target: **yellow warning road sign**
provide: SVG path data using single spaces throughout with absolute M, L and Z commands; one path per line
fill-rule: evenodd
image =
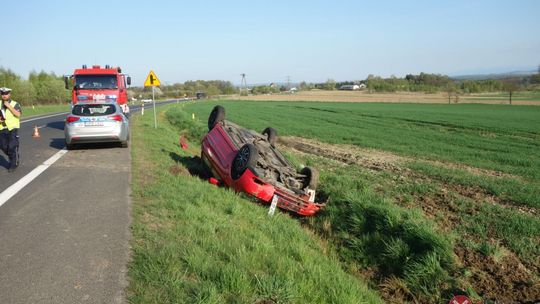
M 160 82 L 155 73 L 151 70 L 146 79 L 144 85 L 145 87 L 152 86 L 160 86 Z

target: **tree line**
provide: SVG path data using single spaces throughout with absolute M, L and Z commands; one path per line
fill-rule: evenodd
M 398 91 L 421 92 L 429 93 L 446 92 L 457 92 L 465 94 L 473 93 L 494 92 L 499 92 L 504 91 L 508 83 L 515 83 L 517 82 L 519 89 L 526 89 L 530 83 L 530 76 L 522 77 L 511 77 L 504 79 L 465 80 L 457 80 L 445 75 L 435 74 L 421 73 L 418 75 L 409 74 L 402 78 L 393 77 L 387 78 L 383 78 L 371 75 L 366 79 L 365 83 L 368 90 L 378 92 L 393 92 Z
M 13 89 L 12 98 L 26 105 L 40 105 L 69 103 L 71 99 L 71 92 L 65 88 L 63 76 L 58 76 L 54 73 L 38 72 L 30 72 L 27 80 L 16 74 L 12 70 L 0 67 L 0 86 L 8 87 Z M 198 92 L 204 92 L 206 96 L 230 95 L 238 92 L 238 90 L 230 81 L 212 80 L 208 81 L 200 80 L 195 81 L 187 81 L 183 83 L 177 83 L 170 85 L 166 85 L 156 88 L 155 93 L 157 98 L 172 98 L 195 97 Z M 151 87 L 132 87 L 128 89 L 128 94 L 130 98 L 152 98 L 152 92 Z
M 514 90 L 536 90 L 540 89 L 540 66 L 537 74 L 526 76 L 510 76 L 500 79 L 464 80 L 454 79 L 446 75 L 423 73 L 416 75 L 408 74 L 404 77 L 400 78 L 393 76 L 385 78 L 379 76 L 369 75 L 365 80 L 336 82 L 332 78 L 323 83 L 308 84 L 304 82 L 299 83 L 299 89 L 309 89 L 338 90 L 342 85 L 364 84 L 369 92 L 395 92 L 400 91 L 433 93 L 442 92 L 453 92 L 466 94 L 471 93 L 496 92 L 508 91 L 509 86 Z
M 330 79 L 323 83 L 308 83 L 304 81 L 298 84 L 296 88 L 300 90 L 320 89 L 325 90 L 338 90 L 342 85 L 364 84 L 369 92 L 393 92 L 400 91 L 434 93 L 441 92 L 448 92 L 449 99 L 454 95 L 473 93 L 492 92 L 512 92 L 524 90 L 540 90 L 540 65 L 537 74 L 527 76 L 511 77 L 500 79 L 470 80 L 461 80 L 453 79 L 446 75 L 422 73 L 417 75 L 409 74 L 401 78 L 393 76 L 388 78 L 370 75 L 365 80 L 357 81 L 348 81 L 338 82 Z M 29 76 L 27 81 L 9 69 L 0 67 L 0 86 L 5 86 L 13 89 L 12 95 L 14 100 L 18 100 L 24 104 L 57 104 L 70 102 L 70 91 L 64 88 L 63 76 L 58 76 L 54 73 L 38 72 L 32 71 Z M 155 89 L 156 98 L 169 98 L 196 97 L 198 92 L 202 92 L 207 96 L 229 95 L 242 93 L 242 89 L 235 86 L 230 81 L 214 80 L 207 81 L 203 80 L 197 80 L 165 85 Z M 251 94 L 266 94 L 289 90 L 289 87 L 282 86 L 259 85 L 250 88 Z M 147 99 L 152 97 L 152 91 L 150 87 L 130 87 L 128 93 L 130 98 Z
M 12 98 L 26 105 L 33 104 L 59 104 L 69 102 L 70 98 L 70 92 L 66 90 L 64 85 L 63 76 L 58 76 L 53 73 L 47 73 L 43 71 L 39 72 L 31 71 L 27 80 L 23 79 L 12 71 L 11 70 L 0 67 L 0 86 L 8 87 L 12 89 Z

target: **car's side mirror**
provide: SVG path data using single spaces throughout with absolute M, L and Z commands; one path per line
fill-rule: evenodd
M 129 75 L 127 78 L 127 84 L 130 85 L 131 85 L 131 78 Z
M 69 89 L 69 78 L 68 76 L 64 76 L 64 81 L 66 90 L 67 89 Z

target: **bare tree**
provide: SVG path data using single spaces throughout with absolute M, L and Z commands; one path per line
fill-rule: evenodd
M 507 81 L 509 82 L 505 82 L 503 87 L 504 91 L 509 93 L 509 103 L 511 106 L 512 102 L 512 97 L 513 93 L 519 89 L 518 85 L 514 82 L 513 82 Z
M 448 102 L 450 105 L 453 95 L 456 99 L 455 100 L 456 104 L 458 100 L 457 94 L 457 90 L 456 86 L 451 83 L 448 83 L 446 87 L 447 97 L 448 95 Z

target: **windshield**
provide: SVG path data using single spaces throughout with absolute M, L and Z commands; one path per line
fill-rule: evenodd
M 110 104 L 83 104 L 81 105 L 75 105 L 72 110 L 72 114 L 80 116 L 95 116 L 110 115 L 115 113 L 116 109 L 114 105 Z
M 118 85 L 116 75 L 76 75 L 75 78 L 75 85 L 82 89 L 117 89 Z

